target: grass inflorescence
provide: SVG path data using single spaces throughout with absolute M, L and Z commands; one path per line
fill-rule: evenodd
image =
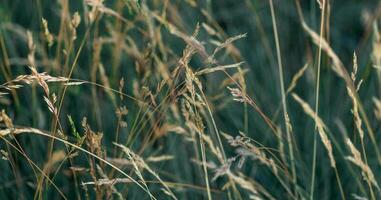
M 292 1 L 270 0 L 217 1 L 205 0 L 120 0 L 40 1 L 5 0 L 0 3 L 0 168 L 0 199 L 252 199 L 381 199 L 381 161 L 380 147 L 381 93 L 381 38 L 379 29 L 381 4 L 375 0 L 363 2 L 338 0 L 334 1 L 324 0 Z

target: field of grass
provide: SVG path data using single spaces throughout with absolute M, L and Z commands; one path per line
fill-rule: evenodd
M 381 58 L 381 3 L 376 0 L 361 1 L 357 0 L 0 0 L 0 199 L 226 199 L 231 200 L 258 199 L 381 199 Z

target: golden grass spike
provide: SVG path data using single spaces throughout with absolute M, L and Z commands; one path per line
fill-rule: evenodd
M 174 158 L 174 156 L 172 155 L 161 155 L 159 156 L 151 156 L 146 159 L 148 163 L 149 162 L 160 162 L 164 161 L 173 160 Z
M 207 62 L 214 63 L 215 61 L 215 55 L 220 51 L 225 48 L 229 45 L 235 41 L 245 37 L 247 36 L 247 33 L 243 33 L 245 34 L 240 34 L 229 38 L 227 39 L 222 43 L 217 46 L 217 48 L 215 48 L 214 52 L 208 57 Z
M 375 105 L 374 113 L 377 119 L 380 120 L 381 120 L 381 100 L 374 97 L 373 96 L 373 101 Z
M 352 156 L 348 156 L 347 159 L 356 165 L 361 169 L 363 173 L 362 174 L 365 180 L 369 181 L 375 187 L 379 190 L 380 190 L 379 186 L 371 169 L 366 163 L 362 160 L 360 152 L 358 151 L 349 138 L 347 138 L 346 141 L 346 143 L 351 152 Z
M 42 18 L 42 22 L 44 30 L 44 34 L 46 39 L 48 43 L 48 45 L 50 48 L 53 44 L 53 36 L 50 32 L 48 28 L 48 21 L 46 19 Z
M 304 73 L 307 69 L 309 65 L 308 64 L 307 62 L 293 77 L 289 86 L 287 89 L 286 94 L 289 94 L 296 86 L 299 80 L 303 75 Z
M 223 71 L 227 69 L 236 68 L 240 67 L 244 62 L 238 62 L 240 63 L 236 63 L 227 65 L 221 65 L 210 68 L 207 68 L 199 71 L 195 73 L 196 76 L 199 75 L 207 74 L 212 73 L 218 71 Z
M 319 116 L 316 115 L 316 114 L 310 106 L 296 94 L 294 93 L 292 93 L 293 98 L 301 105 L 305 113 L 313 119 L 315 119 L 319 134 L 322 142 L 327 150 L 329 157 L 331 165 L 331 167 L 336 168 L 336 163 L 333 154 L 333 150 L 331 142 L 328 137 L 325 131 L 326 127 L 326 126 Z
M 166 192 L 165 193 L 171 197 L 173 199 L 177 200 L 177 198 L 166 183 L 162 180 L 158 174 L 152 170 L 149 166 L 144 160 L 143 158 L 136 154 L 128 148 L 125 146 L 120 144 L 114 143 L 116 146 L 121 148 L 128 156 L 134 166 L 136 171 L 142 180 L 144 181 L 143 177 L 140 172 L 139 169 L 139 167 L 141 167 L 145 169 L 152 175 L 163 185 Z

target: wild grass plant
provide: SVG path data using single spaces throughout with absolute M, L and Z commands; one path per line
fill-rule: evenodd
M 381 5 L 378 1 L 280 0 L 225 0 L 221 1 L 201 0 L 64 0 L 50 1 L 2 0 L 0 4 L 0 154 L 0 199 L 339 199 L 380 199 L 381 163 L 380 145 L 381 95 L 381 50 L 380 21 Z

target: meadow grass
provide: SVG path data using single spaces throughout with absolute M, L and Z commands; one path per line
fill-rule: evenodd
M 381 5 L 378 1 L 280 0 L 225 0 L 221 1 L 201 0 L 68 0 L 46 1 L 5 0 L 0 3 L 0 154 L 0 199 L 257 199 L 381 199 L 381 191 L 379 186 L 381 165 L 380 143 L 381 99 L 381 38 L 379 29 Z

